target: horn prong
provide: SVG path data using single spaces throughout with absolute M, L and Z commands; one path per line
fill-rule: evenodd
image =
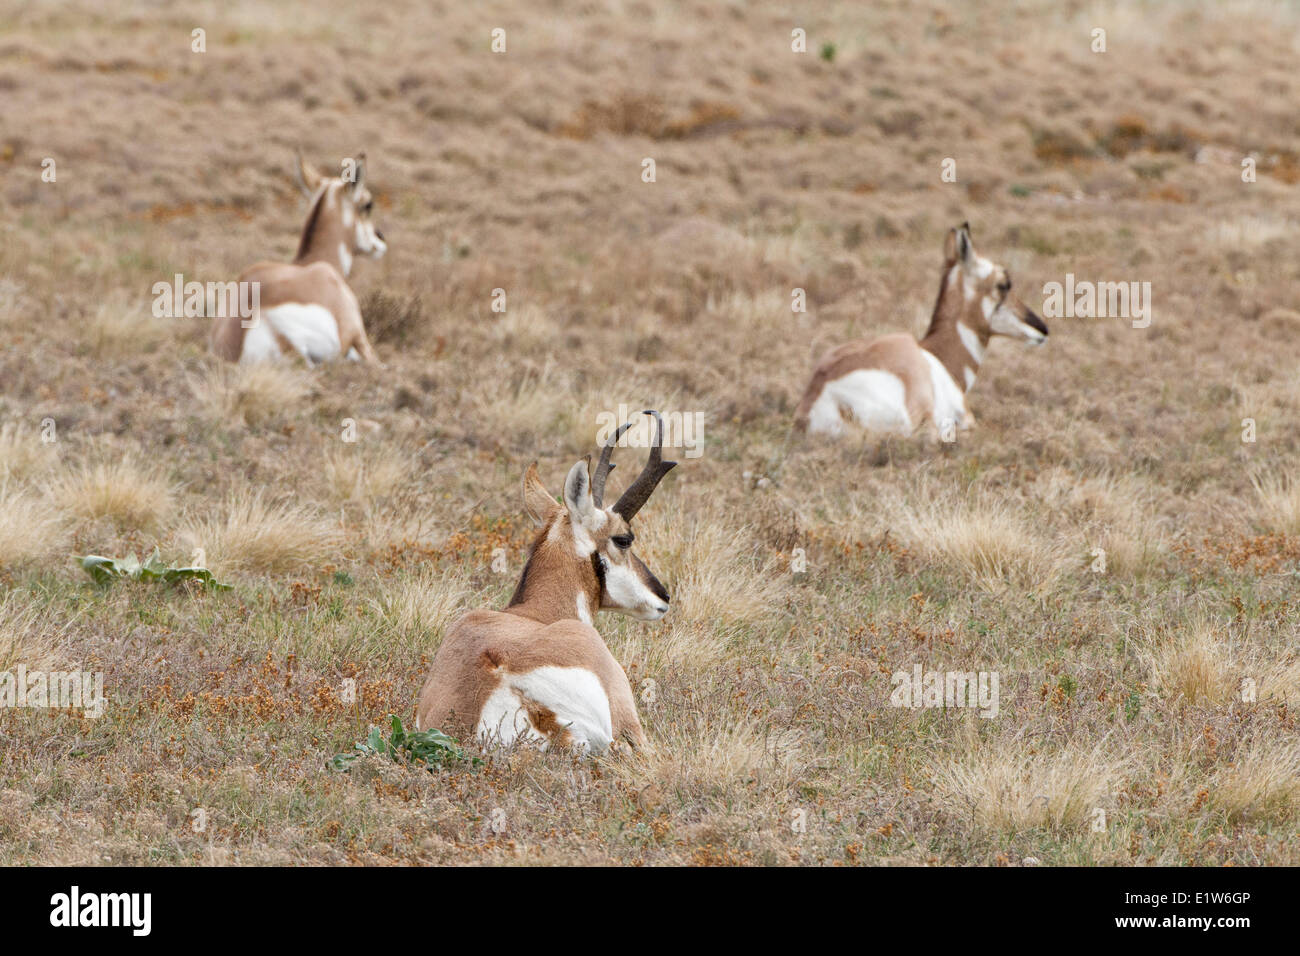
M 608 475 L 616 466 L 610 459 L 614 448 L 623 435 L 635 423 L 627 422 L 620 426 L 604 445 L 595 471 L 592 477 L 592 487 L 593 501 L 596 507 L 603 507 L 603 494 Z
M 655 423 L 655 434 L 647 462 L 640 474 L 624 492 L 613 507 L 614 511 L 629 522 L 644 505 L 662 479 L 678 462 L 662 460 L 663 426 L 662 417 L 657 410 L 645 410 L 643 414 L 652 416 Z

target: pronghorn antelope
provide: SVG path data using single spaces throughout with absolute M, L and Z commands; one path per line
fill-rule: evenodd
M 564 482 L 562 506 L 543 486 L 534 462 L 523 475 L 523 506 L 540 528 L 511 601 L 504 611 L 474 610 L 452 625 L 438 650 L 417 707 L 416 727 L 473 732 L 483 744 L 507 746 L 521 740 L 599 754 L 617 739 L 642 747 L 646 742 L 628 679 L 592 624 L 597 610 L 619 611 L 648 622 L 661 618 L 669 608 L 669 595 L 657 578 L 632 551 L 634 537 L 630 523 L 675 462 L 662 460 L 663 423 L 658 412 L 650 411 L 656 430 L 647 465 L 611 508 L 603 505 L 604 484 L 612 468 L 611 451 L 632 422 L 622 424 L 603 446 L 595 471 L 589 475 L 590 456 L 574 464 Z
M 1012 292 L 1008 271 L 975 253 L 967 224 L 949 231 L 944 247 L 945 263 L 941 284 L 928 331 L 919 342 L 910 335 L 898 334 L 851 342 L 835 348 L 820 360 L 796 412 L 796 429 L 838 437 L 849 420 L 869 430 L 909 435 L 928 421 L 944 439 L 950 429 L 967 429 L 975 423 L 965 401 L 992 335 L 1003 335 L 1042 345 L 1049 333 L 1045 323 Z
M 212 334 L 213 352 L 228 360 L 248 363 L 269 360 L 296 350 L 310 366 L 342 356 L 376 363 L 376 358 L 365 332 L 358 302 L 346 280 L 355 254 L 380 259 L 388 247 L 371 220 L 373 200 L 365 182 L 365 156 L 357 155 L 351 180 L 325 176 L 298 157 L 300 181 L 311 202 L 295 259 L 290 264 L 261 262 L 244 271 L 239 281 L 260 283 L 260 310 L 248 320 L 235 316 L 215 319 Z

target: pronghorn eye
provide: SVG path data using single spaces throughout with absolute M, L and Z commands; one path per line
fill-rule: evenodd
M 631 534 L 614 536 L 611 539 L 616 546 L 622 550 L 626 550 L 630 548 L 633 542 L 633 537 Z
M 363 214 L 369 215 L 372 209 L 373 205 L 373 200 L 369 200 L 360 208 Z

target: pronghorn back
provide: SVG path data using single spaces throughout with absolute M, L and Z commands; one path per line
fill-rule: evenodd
M 838 438 L 850 422 L 870 431 L 908 435 L 929 422 L 942 436 L 950 429 L 968 429 L 975 422 L 966 404 L 966 393 L 974 382 L 990 338 L 998 334 L 1041 345 L 1049 333 L 1044 323 L 1012 291 L 1008 271 L 975 253 L 966 223 L 950 232 L 945 243 L 945 266 L 929 329 L 920 341 L 903 333 L 839 345 L 820 360 L 796 410 L 795 429 Z
M 622 425 L 606 444 L 593 474 L 589 458 L 575 463 L 566 476 L 562 505 L 544 488 L 534 463 L 523 476 L 524 507 L 540 528 L 511 601 L 504 611 L 478 610 L 466 614 L 449 629 L 436 655 L 417 707 L 416 727 L 473 734 L 486 745 L 510 745 L 520 740 L 599 753 L 619 738 L 639 747 L 646 743 L 628 679 L 592 624 L 598 610 L 612 610 L 655 621 L 668 611 L 669 597 L 662 584 L 633 552 L 632 520 L 674 462 L 662 461 L 662 422 L 657 412 L 646 412 L 655 418 L 656 434 L 647 465 L 612 507 L 603 506 L 604 483 L 612 467 L 610 453 L 630 424 Z
M 934 410 L 934 394 L 930 384 L 931 370 L 916 340 L 907 334 L 891 334 L 872 341 L 860 340 L 843 344 L 831 350 L 818 364 L 796 412 L 796 420 L 811 431 L 838 436 L 846 421 L 877 421 L 877 430 L 910 434 L 915 424 L 932 419 Z
M 360 323 L 360 308 L 354 293 L 340 275 L 326 263 L 316 262 L 301 266 L 261 261 L 240 274 L 239 282 L 258 282 L 260 287 L 259 317 L 269 316 L 268 321 L 251 321 L 247 329 L 237 318 L 215 324 L 213 334 L 213 352 L 229 361 L 253 362 L 269 360 L 297 352 L 311 365 L 337 358 L 342 350 L 339 328 Z
M 440 677 L 427 683 L 417 710 L 417 728 L 437 728 L 457 735 L 475 733 L 486 741 L 507 746 L 520 739 L 596 752 L 604 751 L 613 740 L 624 739 L 639 747 L 646 743 L 627 677 L 593 626 L 580 620 L 564 619 L 545 625 L 505 612 L 478 610 L 467 613 L 450 628 L 433 661 L 432 672 Z
M 364 154 L 357 156 L 352 180 L 323 176 L 299 157 L 299 176 L 312 201 L 293 263 L 261 262 L 243 271 L 239 282 L 258 284 L 258 310 L 250 317 L 228 316 L 214 320 L 211 341 L 213 352 L 223 359 L 248 363 L 266 361 L 298 353 L 310 366 L 344 356 L 373 363 L 377 360 L 366 335 L 358 301 L 346 280 L 356 255 L 381 258 L 388 247 L 369 218 L 374 203 L 364 181 Z

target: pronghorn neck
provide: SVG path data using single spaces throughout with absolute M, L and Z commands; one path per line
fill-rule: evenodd
M 978 298 L 969 295 L 960 265 L 953 265 L 944 276 L 929 327 L 919 344 L 940 360 L 958 387 L 964 392 L 973 384 L 989 340 L 988 331 L 976 331 L 986 328 L 986 323 L 976 320 L 979 304 Z
M 304 265 L 320 261 L 328 263 L 336 268 L 345 279 L 349 275 L 353 257 L 350 240 L 350 224 L 344 221 L 352 212 L 349 206 L 340 200 L 338 193 L 343 188 L 341 183 L 329 180 L 319 188 L 313 197 L 309 213 L 303 228 L 296 257 L 293 261 L 295 265 Z
M 585 558 L 576 556 L 574 537 L 557 521 L 539 535 L 532 548 L 527 562 L 506 611 L 545 624 L 574 619 L 591 624 L 601 603 L 603 569 L 595 552 Z

